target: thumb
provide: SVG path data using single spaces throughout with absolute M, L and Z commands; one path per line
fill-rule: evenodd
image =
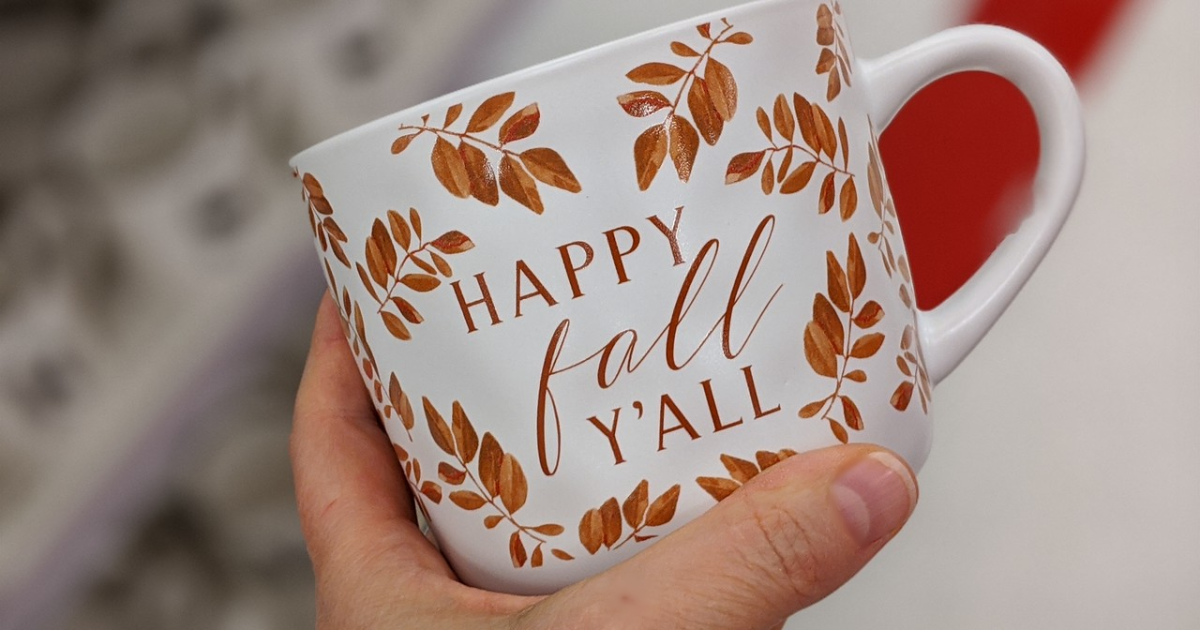
M 911 470 L 891 452 L 864 444 L 823 449 L 788 458 L 762 473 L 700 517 L 628 561 L 546 599 L 525 613 L 533 628 L 592 627 L 723 629 L 765 629 L 777 626 L 791 614 L 822 599 L 854 576 L 905 523 L 916 503 L 917 489 Z

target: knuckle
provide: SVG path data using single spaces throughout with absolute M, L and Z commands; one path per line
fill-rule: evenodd
M 786 593 L 794 597 L 807 600 L 819 594 L 830 570 L 828 559 L 819 551 L 823 548 L 811 522 L 796 512 L 775 505 L 751 505 L 750 516 L 746 521 L 753 539 L 744 548 L 747 555 L 746 561 L 757 565 L 761 570 L 761 575 Z

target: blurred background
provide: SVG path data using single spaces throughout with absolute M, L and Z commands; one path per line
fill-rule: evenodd
M 312 627 L 313 581 L 294 511 L 286 441 L 312 316 L 324 285 L 286 159 L 314 141 L 452 89 L 633 32 L 735 4 L 717 0 L 111 0 L 0 0 L 0 630 L 168 628 L 250 630 Z M 859 55 L 876 56 L 958 23 L 985 22 L 1014 26 L 1049 46 L 1077 77 L 1085 104 L 1090 146 L 1087 179 L 1075 213 L 1045 263 L 989 337 L 937 390 L 935 449 L 922 474 L 922 504 L 899 538 L 843 590 L 792 620 L 793 627 L 1200 629 L 1200 409 L 1192 396 L 1200 384 L 1200 217 L 1195 186 L 1200 140 L 1200 3 L 1183 0 L 843 0 Z M 925 90 L 884 135 L 883 150 L 913 263 L 919 302 L 930 309 L 956 288 L 1020 220 L 1038 145 L 1027 106 L 1003 82 L 967 75 Z

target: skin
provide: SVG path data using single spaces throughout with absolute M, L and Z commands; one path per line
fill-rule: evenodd
M 491 592 L 464 585 L 417 527 L 411 494 L 348 350 L 334 303 L 326 295 L 319 309 L 310 352 L 296 402 L 291 450 L 299 514 L 317 580 L 317 627 L 321 630 L 404 628 L 441 629 L 612 629 L 767 630 L 781 627 L 788 616 L 826 597 L 855 574 L 898 532 L 908 513 L 880 538 L 865 543 L 852 534 L 830 491 L 839 474 L 880 449 L 865 445 L 842 446 L 805 453 L 780 462 L 695 520 L 618 566 L 547 597 L 523 597 Z

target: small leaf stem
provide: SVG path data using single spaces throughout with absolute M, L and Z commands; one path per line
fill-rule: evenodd
M 479 495 L 485 499 L 497 512 L 521 532 L 533 539 L 538 541 L 539 545 L 548 542 L 529 528 L 517 522 L 512 515 L 495 502 L 495 499 L 485 490 L 472 472 L 469 465 L 456 452 L 455 457 L 479 492 Z
M 822 420 L 830 421 L 829 414 L 832 412 L 840 393 L 851 358 L 851 351 L 853 339 L 853 333 L 855 326 L 853 317 L 856 299 L 851 292 L 849 307 L 849 312 L 847 315 L 847 329 L 844 342 L 843 359 L 841 370 L 836 380 L 835 391 L 826 399 L 830 404 L 828 408 L 822 407 L 823 412 L 820 416 Z
M 789 149 L 796 149 L 812 157 L 817 163 L 827 167 L 833 171 L 847 176 L 851 179 L 855 178 L 854 174 L 845 169 L 837 167 L 833 162 L 822 159 L 821 154 L 813 151 L 806 147 L 796 144 L 782 145 L 784 146 L 777 145 L 772 139 L 772 147 L 766 150 L 772 154 Z
M 726 27 L 717 36 L 711 39 L 709 44 L 697 59 L 691 70 L 684 77 L 680 88 L 669 111 L 666 121 L 670 121 L 676 114 L 679 105 L 683 95 L 689 86 L 691 81 L 693 81 L 701 63 L 702 63 L 710 57 L 713 49 L 717 44 L 722 43 L 719 39 L 734 27 L 725 21 Z
M 421 132 L 430 132 L 440 136 L 443 134 L 464 141 L 470 141 L 498 152 L 506 156 L 520 156 L 515 152 L 507 149 L 500 145 L 494 144 L 472 135 L 465 133 L 457 132 L 442 128 L 431 127 L 426 125 L 400 125 L 399 130 L 417 130 Z
M 385 297 L 380 301 L 380 305 L 377 310 L 377 314 L 381 313 L 392 298 L 394 292 L 399 285 L 400 272 L 403 268 L 415 255 L 424 251 L 429 247 L 430 243 L 422 243 L 421 246 L 417 249 L 407 253 L 404 259 L 398 264 L 395 272 L 392 277 L 393 281 Z

